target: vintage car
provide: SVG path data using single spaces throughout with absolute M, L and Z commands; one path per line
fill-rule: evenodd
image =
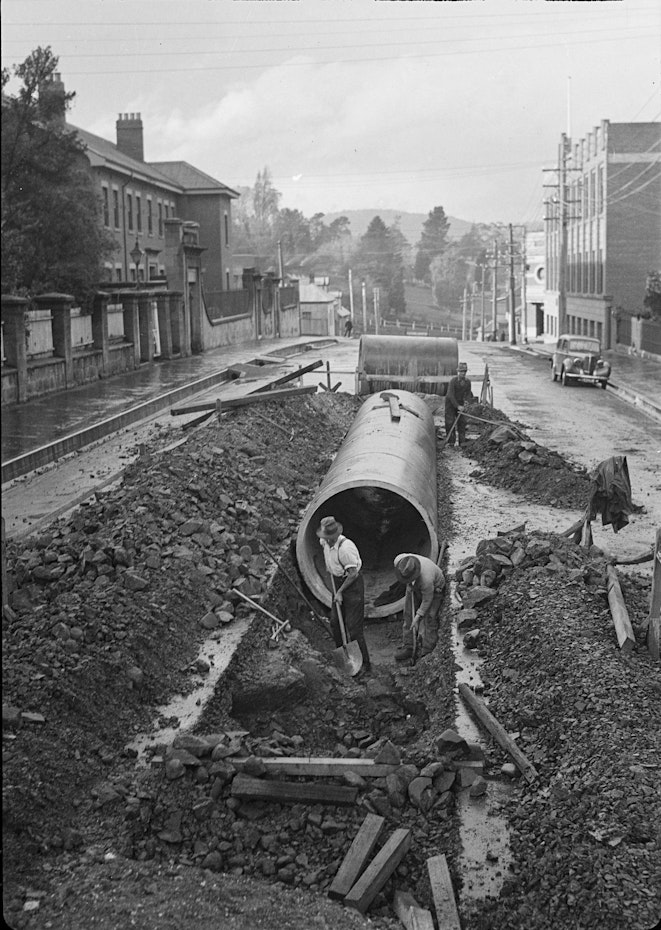
M 599 384 L 605 390 L 612 370 L 610 364 L 601 357 L 601 349 L 599 339 L 583 336 L 566 334 L 559 337 L 551 361 L 551 369 L 553 381 L 560 379 L 561 383 L 565 386 L 574 382 L 582 381 Z

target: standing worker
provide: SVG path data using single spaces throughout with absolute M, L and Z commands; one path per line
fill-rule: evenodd
M 443 572 L 437 564 L 427 557 L 410 553 L 403 553 L 395 557 L 394 564 L 395 574 L 398 580 L 406 585 L 402 645 L 395 653 L 395 659 L 400 662 L 413 657 L 416 638 L 420 637 L 421 642 L 420 657 L 432 652 L 438 640 L 439 613 L 446 581 Z
M 362 563 L 359 552 L 355 544 L 342 534 L 343 527 L 332 515 L 322 519 L 317 532 L 323 551 L 326 570 L 334 577 L 335 591 L 332 603 L 330 619 L 330 627 L 336 647 L 343 646 L 338 617 L 338 605 L 342 613 L 348 642 L 354 640 L 358 643 L 363 659 L 362 669 L 366 674 L 371 671 L 370 659 L 364 635 L 364 578 L 361 571 Z
M 347 317 L 345 323 L 344 336 L 350 338 L 352 334 L 353 324 L 351 317 Z
M 456 420 L 455 431 L 458 445 L 462 446 L 466 439 L 466 419 L 462 414 L 466 403 L 475 400 L 471 387 L 471 382 L 467 377 L 467 365 L 464 361 L 458 364 L 457 375 L 451 379 L 445 399 L 445 421 L 446 441 L 450 446 L 454 446 L 455 440 L 455 434 L 450 435 Z

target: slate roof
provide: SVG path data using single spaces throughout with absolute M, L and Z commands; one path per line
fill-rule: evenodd
M 71 124 L 67 124 L 69 129 L 76 132 L 88 151 L 93 164 L 97 165 L 105 163 L 131 174 L 149 179 L 156 184 L 181 193 L 223 193 L 232 198 L 240 197 L 239 193 L 184 161 L 142 162 L 122 152 L 114 143 Z

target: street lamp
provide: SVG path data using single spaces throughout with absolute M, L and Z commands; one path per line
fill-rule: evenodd
M 139 271 L 142 258 L 144 253 L 142 249 L 140 248 L 137 236 L 134 247 L 129 253 L 136 269 L 136 287 L 139 288 L 140 284 Z

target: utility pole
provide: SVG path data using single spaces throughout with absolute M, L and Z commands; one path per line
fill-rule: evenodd
M 561 140 L 559 183 L 560 229 L 558 280 L 558 323 L 559 331 L 556 335 L 564 334 L 566 327 L 567 301 L 567 292 L 568 212 L 567 179 L 567 158 L 569 143 L 567 135 L 563 132 Z
M 353 325 L 354 322 L 354 299 L 353 290 L 352 275 L 352 271 L 350 268 L 348 272 L 349 286 L 350 318 Z
M 362 305 L 363 327 L 363 333 L 367 335 L 367 309 L 366 288 L 366 284 L 364 280 L 361 287 L 362 297 Z
M 527 284 L 526 279 L 527 265 L 526 229 L 524 225 L 523 230 L 521 255 L 522 253 L 521 278 L 522 338 L 524 344 L 528 344 L 528 329 L 527 306 Z
M 474 320 L 475 298 L 477 286 L 477 282 L 474 281 L 471 289 L 470 302 L 470 318 L 469 331 L 468 336 L 470 342 L 473 338 L 474 324 Z
M 482 266 L 481 287 L 481 341 L 485 342 L 485 328 L 486 324 L 485 305 L 485 265 Z
M 378 335 L 379 331 L 379 303 L 380 291 L 378 287 L 373 289 L 373 299 L 375 322 L 375 334 Z
M 510 222 L 509 227 L 509 341 L 511 345 L 516 345 L 515 292 L 514 259 L 514 249 L 513 226 Z
M 465 286 L 464 288 L 462 306 L 462 341 L 466 341 L 466 329 L 467 307 L 467 289 Z
M 277 244 L 278 250 L 279 274 L 281 285 L 283 280 L 283 268 L 284 270 L 283 262 L 282 247 L 281 240 L 278 240 Z
M 492 298 L 492 329 L 494 340 L 497 340 L 498 336 L 497 329 L 497 281 L 498 259 L 498 240 L 494 239 L 493 273 L 492 285 L 493 289 Z

